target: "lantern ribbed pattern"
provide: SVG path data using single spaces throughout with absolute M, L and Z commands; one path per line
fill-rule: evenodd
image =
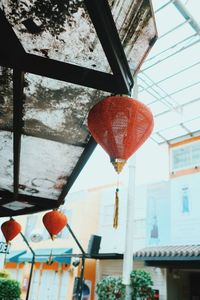
M 67 225 L 67 218 L 63 212 L 55 210 L 54 210 L 47 213 L 43 216 L 43 223 L 50 235 L 52 239 Z
M 21 231 L 21 225 L 16 221 L 14 219 L 10 219 L 10 220 L 5 222 L 1 225 L 1 229 L 5 238 L 6 242 L 8 243 L 16 237 Z
M 153 117 L 151 112 L 147 106 L 140 102 L 127 96 L 110 96 L 97 103 L 90 111 L 88 117 L 88 127 L 90 132 L 97 143 L 101 145 L 104 149 L 111 157 L 111 161 L 117 159 L 126 160 L 142 145 L 152 132 L 154 122 L 153 121 Z

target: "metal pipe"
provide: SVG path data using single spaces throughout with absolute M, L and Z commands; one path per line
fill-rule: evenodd
M 82 253 L 82 260 L 81 269 L 80 280 L 78 284 L 78 300 L 81 300 L 82 296 L 83 285 L 84 279 L 84 272 L 85 260 L 85 256 L 86 254 L 83 248 L 76 237 L 69 224 L 67 224 L 66 227 L 67 227 L 69 231 L 76 243 Z
M 78 290 L 78 300 L 81 300 L 82 299 L 82 295 L 84 280 L 84 273 L 85 261 L 85 257 L 83 254 L 82 259 L 81 269 L 80 278 Z
M 33 273 L 33 269 L 35 261 L 35 253 L 34 251 L 28 242 L 28 241 L 22 232 L 20 233 L 23 239 L 28 247 L 32 253 L 33 255 L 32 259 L 30 272 L 28 284 L 26 296 L 26 300 L 30 299 L 29 298 L 29 294 L 30 292 L 31 282 Z
M 67 227 L 69 231 L 76 243 L 83 255 L 85 255 L 85 252 L 81 245 L 76 237 L 69 224 L 67 224 L 66 227 Z
M 190 25 L 195 31 L 199 36 L 200 32 L 200 27 L 199 25 L 194 18 L 187 9 L 183 3 L 179 0 L 174 0 L 173 3 L 177 9 L 181 14 L 184 18 L 184 19 L 188 21 Z
M 26 300 L 30 299 L 29 298 L 29 296 L 31 284 L 33 272 L 33 269 L 35 261 L 35 257 L 33 254 L 31 265 L 30 273 L 29 278 L 27 291 L 26 296 Z

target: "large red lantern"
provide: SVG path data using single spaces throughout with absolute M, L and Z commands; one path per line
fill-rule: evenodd
M 107 97 L 95 105 L 90 111 L 88 117 L 88 127 L 90 132 L 97 143 L 101 145 L 110 156 L 112 162 L 117 172 L 120 173 L 125 163 L 130 156 L 142 145 L 152 132 L 154 122 L 153 121 L 153 116 L 149 108 L 139 101 L 126 96 L 122 96 L 111 96 Z
M 10 220 L 5 222 L 1 225 L 1 229 L 5 238 L 6 242 L 8 243 L 16 237 L 21 231 L 21 226 L 18 222 L 11 218 Z
M 154 122 L 153 121 L 153 116 L 149 108 L 139 101 L 126 96 L 116 95 L 118 96 L 111 96 L 107 97 L 95 105 L 90 111 L 88 117 L 88 127 L 91 134 L 98 144 L 100 144 L 109 155 L 112 163 L 117 173 L 120 173 L 127 160 L 145 141 L 150 135 L 153 129 Z M 118 227 L 118 222 L 119 200 L 118 194 L 119 190 L 117 186 L 115 196 L 115 208 L 113 224 L 114 229 Z
M 56 210 L 54 210 L 47 213 L 43 216 L 43 223 L 50 235 L 52 239 L 53 240 L 58 233 L 67 225 L 67 218 L 63 212 Z

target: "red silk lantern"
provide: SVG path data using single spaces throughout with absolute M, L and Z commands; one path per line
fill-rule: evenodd
M 6 242 L 8 243 L 16 237 L 21 231 L 21 226 L 18 222 L 11 218 L 10 220 L 5 222 L 1 225 L 1 229 L 5 238 Z
M 58 233 L 67 225 L 67 218 L 63 212 L 57 210 L 53 210 L 53 211 L 46 213 L 43 217 L 43 223 L 50 235 L 52 239 L 53 240 Z
M 90 132 L 97 143 L 101 145 L 110 156 L 112 162 L 117 172 L 120 173 L 127 159 L 142 145 L 152 132 L 154 122 L 153 121 L 153 115 L 146 105 L 140 102 L 127 96 L 122 96 L 111 96 L 107 97 L 95 105 L 90 111 L 88 117 L 88 127 Z
M 95 105 L 90 111 L 88 117 L 88 126 L 89 130 L 96 142 L 102 146 L 106 152 L 110 155 L 111 161 L 117 173 L 120 173 L 128 158 L 142 145 L 152 132 L 153 128 L 153 115 L 146 105 L 140 102 L 127 96 L 111 96 L 107 97 Z M 113 223 L 114 228 L 118 228 L 119 199 L 118 195 L 119 189 L 117 186 L 115 196 L 115 207 Z

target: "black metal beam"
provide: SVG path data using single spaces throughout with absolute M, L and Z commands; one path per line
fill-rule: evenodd
M 83 168 L 88 160 L 90 156 L 94 150 L 97 144 L 96 144 L 95 140 L 91 137 L 87 145 L 84 150 L 71 174 L 58 199 L 59 206 L 60 205 L 64 203 L 64 200 L 68 192 L 77 178 Z
M 122 93 L 130 95 L 133 85 L 133 78 L 123 49 L 115 23 L 112 16 L 109 4 L 107 0 L 86 0 L 84 1 L 100 41 L 112 71 L 117 81 L 118 85 L 122 87 L 123 91 Z
M 99 90 L 106 91 L 104 92 L 123 94 L 124 90 L 113 75 L 103 72 L 63 62 L 45 58 L 35 55 L 26 53 L 19 58 L 15 60 L 11 59 L 8 55 L 2 54 L 2 50 L 0 48 L 0 65 L 5 67 L 14 68 L 21 68 L 24 72 L 28 72 L 37 75 L 47 77 L 52 79 L 59 80 L 66 82 Z
M 54 199 L 45 198 L 37 196 L 36 196 L 37 194 L 32 195 L 28 194 L 19 194 L 20 198 L 19 201 L 24 202 L 28 202 L 31 204 L 39 205 L 42 207 L 47 207 L 48 205 L 52 205 L 52 203 L 54 203 L 58 202 Z M 13 192 L 11 192 L 7 190 L 0 190 L 0 205 L 10 202 L 14 200 L 14 196 Z
M 16 60 L 18 60 L 24 53 L 25 55 L 25 51 L 17 37 L 10 24 L 6 18 L 2 10 L 0 8 L 0 36 L 1 40 L 0 51 L 0 55 L 2 62 L 7 60 L 11 63 L 9 64 L 14 64 Z
M 21 140 L 21 136 L 23 124 L 22 114 L 23 106 L 23 94 L 24 78 L 24 74 L 19 70 L 14 69 L 13 72 L 13 153 L 14 163 L 13 167 L 14 177 L 14 199 L 17 200 L 18 196 L 19 179 L 20 165 L 20 158 Z
M 41 57 L 36 55 L 31 54 L 27 54 L 23 57 L 23 61 L 21 63 L 24 71 L 39 75 L 58 80 L 60 80 L 87 87 L 112 93 L 116 90 L 120 90 L 120 85 L 119 87 L 113 75 L 103 72 L 91 69 L 84 67 L 71 64 Z
M 23 203 L 27 203 L 33 205 L 32 207 L 28 207 L 20 210 L 16 210 L 14 211 L 2 206 L 11 202 L 14 200 L 14 194 L 8 191 L 6 191 L 0 190 L 0 217 L 12 216 L 29 214 L 52 209 L 60 207 L 59 206 L 58 201 L 56 200 L 38 197 L 24 194 L 18 194 L 19 201 Z
M 115 93 L 122 94 L 125 92 L 123 85 L 111 74 L 71 64 L 64 62 L 54 60 L 31 54 L 26 53 L 24 49 L 18 39 L 11 26 L 7 20 L 1 9 L 0 12 L 0 35 L 1 39 L 0 54 L 0 65 L 11 68 L 19 68 L 20 70 L 42 76 L 48 77 L 57 80 L 59 80 L 104 91 L 111 93 Z

